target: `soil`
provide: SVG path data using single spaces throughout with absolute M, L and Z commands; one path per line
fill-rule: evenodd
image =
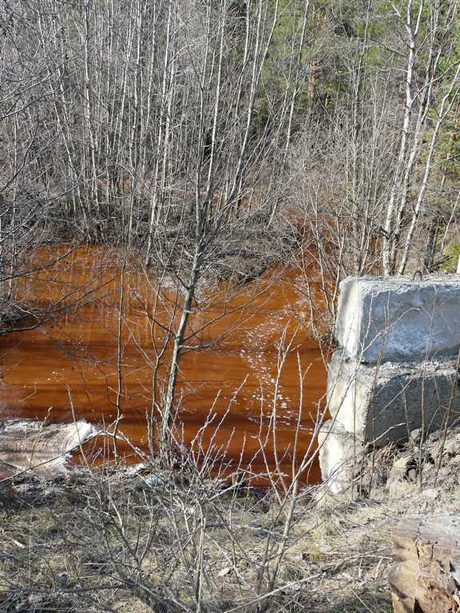
M 293 499 L 289 492 L 251 488 L 234 481 L 211 479 L 193 463 L 193 458 L 184 456 L 181 470 L 169 472 L 153 464 L 124 467 L 73 468 L 67 476 L 40 477 L 25 474 L 7 483 L 10 487 L 1 493 L 0 604 L 1 611 L 74 611 L 113 610 L 125 612 L 197 610 L 197 599 L 203 611 L 306 611 L 313 613 L 391 612 L 391 598 L 386 574 L 393 559 L 390 532 L 401 517 L 459 510 L 460 427 L 421 440 L 421 432 L 414 432 L 410 442 L 402 448 L 388 447 L 369 455 L 354 490 L 343 496 L 329 496 L 324 486 L 307 486 Z

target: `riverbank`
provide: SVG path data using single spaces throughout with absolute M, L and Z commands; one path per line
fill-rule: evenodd
M 5 610 L 67 610 L 78 611 L 113 610 L 126 612 L 199 610 L 214 611 L 371 611 L 374 604 L 388 602 L 385 574 L 389 553 L 386 541 L 370 542 L 363 527 L 370 527 L 369 518 L 374 518 L 374 507 L 366 502 L 334 502 L 326 506 L 312 506 L 310 489 L 298 497 L 291 523 L 286 531 L 291 499 L 273 493 L 228 486 L 201 478 L 197 475 L 134 474 L 129 470 L 110 471 L 77 469 L 67 478 L 42 483 L 28 478 L 21 478 L 3 498 L 1 514 L 3 543 L 0 567 L 0 595 Z M 344 531 L 349 531 L 350 543 L 344 552 Z
M 372 487 L 341 496 L 329 496 L 322 486 L 308 486 L 300 492 L 247 488 L 241 480 L 214 480 L 196 466 L 191 455 L 184 455 L 181 469 L 168 472 L 153 465 L 118 468 L 112 466 L 74 469 L 67 475 L 41 481 L 27 474 L 3 484 L 0 515 L 2 542 L 0 561 L 0 594 L 3 610 L 40 611 L 49 610 L 142 612 L 147 611 L 307 611 L 313 613 L 383 613 L 392 611 L 387 575 L 392 558 L 390 532 L 401 517 L 458 510 L 460 499 L 458 477 L 460 428 L 451 429 L 446 438 L 435 432 L 421 447 L 415 436 L 403 449 L 388 447 L 369 457 L 363 483 L 373 467 Z

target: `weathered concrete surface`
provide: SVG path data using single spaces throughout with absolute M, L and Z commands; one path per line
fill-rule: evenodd
M 415 361 L 430 358 L 455 357 L 460 347 L 460 274 L 447 276 L 430 276 L 423 280 L 415 280 L 405 277 L 388 278 L 368 277 L 346 279 L 341 283 L 336 332 L 336 339 L 348 355 L 365 363 L 375 363 L 379 360 L 388 361 Z
M 409 432 L 424 425 L 425 432 L 432 431 L 442 426 L 449 412 L 449 424 L 460 417 L 460 400 L 459 377 L 455 361 L 412 363 L 384 363 L 378 366 L 361 365 L 357 360 L 347 359 L 344 351 L 338 350 L 334 354 L 329 367 L 327 401 L 329 412 L 346 431 L 360 436 L 367 442 L 382 445 L 390 441 L 398 442 L 407 440 Z
M 9 476 L 27 470 L 33 470 L 36 474 L 49 475 L 66 472 L 66 462 L 71 451 L 77 448 L 85 441 L 97 435 L 97 430 L 84 420 L 68 424 L 52 424 L 46 425 L 40 422 L 32 421 L 18 421 L 6 422 L 0 432 L 0 467 L 4 467 Z
M 364 448 L 363 440 L 359 437 L 355 436 L 344 429 L 342 425 L 333 420 L 329 420 L 324 423 L 320 429 L 318 436 L 319 457 L 322 479 L 326 483 L 333 494 L 343 493 L 349 489 L 353 478 L 353 473 L 357 463 L 362 455 Z

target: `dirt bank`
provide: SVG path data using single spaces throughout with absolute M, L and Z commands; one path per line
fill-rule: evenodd
M 94 611 L 296 611 L 350 613 L 392 611 L 387 575 L 391 559 L 390 531 L 401 516 L 459 509 L 460 429 L 453 428 L 445 439 L 437 433 L 421 446 L 416 432 L 411 443 L 402 449 L 387 448 L 369 457 L 360 486 L 353 495 L 329 497 L 321 486 L 312 486 L 297 493 L 290 491 L 264 491 L 242 486 L 240 481 L 210 480 L 190 456 L 183 455 L 181 470 L 166 471 L 146 461 L 142 467 L 75 469 L 68 475 L 45 479 L 22 474 L 1 497 L 0 597 L 4 611 Z

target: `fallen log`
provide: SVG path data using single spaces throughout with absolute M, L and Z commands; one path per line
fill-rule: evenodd
M 392 593 L 394 613 L 455 613 L 460 610 L 460 513 L 402 519 L 392 532 L 392 539 L 395 545 L 394 562 L 389 573 L 389 581 Z
M 0 430 L 0 481 L 24 472 L 28 472 L 48 477 L 68 472 L 66 465 L 72 451 L 79 448 L 81 444 L 97 435 L 97 429 L 84 420 L 77 421 L 67 424 L 49 424 L 32 420 L 15 421 L 5 422 Z

